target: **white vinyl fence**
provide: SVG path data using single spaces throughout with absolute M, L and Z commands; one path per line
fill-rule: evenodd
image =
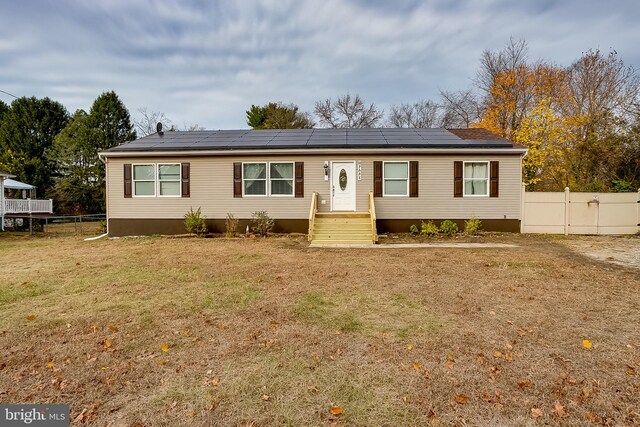
M 523 192 L 522 205 L 521 232 L 526 233 L 569 234 L 634 234 L 639 231 L 640 217 L 640 191 L 635 193 L 571 193 L 568 188 L 563 192 Z

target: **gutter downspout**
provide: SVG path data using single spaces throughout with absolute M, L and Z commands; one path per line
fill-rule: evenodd
M 107 159 L 102 157 L 104 156 L 99 151 L 98 155 L 98 159 L 105 165 L 105 211 L 106 232 L 103 236 L 99 236 L 101 237 L 108 236 L 109 232 L 108 209 L 108 196 L 107 181 L 108 183 L 107 174 Z

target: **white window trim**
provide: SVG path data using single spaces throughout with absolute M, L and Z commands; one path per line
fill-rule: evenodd
M 269 180 L 268 178 L 269 174 L 268 167 L 269 167 L 268 162 L 254 161 L 247 162 L 242 162 L 242 197 L 257 198 L 264 197 L 268 197 L 268 184 Z M 264 177 L 265 185 L 265 194 L 259 194 L 251 195 L 245 194 L 245 188 L 244 165 L 247 164 L 265 164 L 265 179 Z M 261 180 L 263 179 L 258 179 Z
M 291 198 L 295 197 L 295 161 L 275 161 L 271 162 L 257 161 L 249 161 L 247 162 L 242 162 L 242 197 L 254 198 L 252 197 L 261 198 L 267 197 L 284 198 Z M 271 194 L 271 183 L 272 179 L 270 173 L 271 164 L 292 164 L 293 175 L 291 179 L 292 183 L 292 194 Z M 265 194 L 253 195 L 249 195 L 245 193 L 245 188 L 244 165 L 246 164 L 265 164 Z M 277 181 L 289 181 L 289 179 L 274 178 Z
M 290 198 L 295 196 L 295 185 L 296 175 L 295 166 L 295 162 L 291 161 L 276 161 L 272 162 L 269 162 L 268 165 L 267 178 L 268 176 L 268 186 L 267 190 L 269 197 L 281 197 Z M 292 179 L 276 178 L 273 180 L 278 181 L 292 181 L 292 190 L 291 194 L 271 194 L 271 183 L 272 179 L 270 175 L 271 168 L 271 164 L 292 164 Z
M 409 161 L 399 160 L 397 161 L 383 161 L 382 179 L 382 183 L 383 197 L 409 197 L 409 193 L 410 169 Z M 407 167 L 407 179 L 394 178 L 390 178 L 387 180 L 394 181 L 402 181 L 406 180 L 406 194 L 386 194 L 385 187 L 386 189 L 385 182 L 386 181 L 385 174 L 385 168 L 387 163 L 406 163 Z
M 157 169 L 156 164 L 152 163 L 132 163 L 131 177 L 132 187 L 132 197 L 141 198 L 151 198 L 156 197 L 157 189 L 156 178 L 157 180 Z M 154 171 L 154 176 L 153 180 L 135 180 L 135 166 L 152 166 Z M 153 182 L 154 194 L 152 195 L 136 195 L 136 182 Z
M 491 174 L 490 167 L 490 161 L 480 160 L 476 161 L 463 161 L 463 197 L 477 198 L 480 197 L 480 198 L 489 197 L 490 191 L 490 177 L 491 179 L 490 172 Z M 474 164 L 477 163 L 483 163 L 487 165 L 487 178 L 481 178 L 487 181 L 486 190 L 486 194 L 466 194 L 466 185 L 467 180 L 471 181 L 475 180 L 477 181 L 482 180 L 478 178 L 474 179 L 465 177 L 465 166 L 468 164 Z
M 156 178 L 157 192 L 156 190 L 157 197 L 168 198 L 178 198 L 182 197 L 182 167 L 181 163 L 157 163 L 156 166 Z M 179 170 L 178 186 L 179 190 L 179 195 L 162 195 L 160 189 L 160 182 L 161 182 L 159 174 L 159 169 L 161 165 L 177 165 Z M 162 180 L 168 182 L 177 182 L 174 180 Z

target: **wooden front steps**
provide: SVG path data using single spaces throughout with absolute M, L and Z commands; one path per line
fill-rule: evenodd
M 341 213 L 332 212 L 330 213 L 316 213 L 315 218 L 311 232 L 310 240 L 312 245 L 353 244 L 371 244 L 375 243 L 375 234 L 372 225 L 371 214 L 367 212 Z

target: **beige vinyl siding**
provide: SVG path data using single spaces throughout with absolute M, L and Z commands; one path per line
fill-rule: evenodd
M 419 161 L 419 198 L 401 197 L 391 197 L 376 198 L 375 204 L 377 217 L 383 219 L 466 219 L 472 216 L 484 219 L 519 219 L 520 211 L 521 183 L 521 161 L 519 156 L 454 156 L 427 156 L 410 159 Z M 455 160 L 466 161 L 488 161 L 495 160 L 499 161 L 499 198 L 481 197 L 466 197 L 454 198 L 453 164 Z
M 272 218 L 295 219 L 304 219 L 308 217 L 311 192 L 319 192 L 319 211 L 324 212 L 330 211 L 330 180 L 324 181 L 324 161 L 357 161 L 362 161 L 362 179 L 356 182 L 356 210 L 368 211 L 368 195 L 373 189 L 373 160 L 396 161 L 419 160 L 419 197 L 384 197 L 375 199 L 377 216 L 381 219 L 464 219 L 472 215 L 486 219 L 519 219 L 521 186 L 520 168 L 521 160 L 519 155 L 478 156 L 474 155 L 351 155 L 329 156 L 325 155 L 216 157 L 111 158 L 107 158 L 107 201 L 109 218 L 181 218 L 190 207 L 196 208 L 200 207 L 207 218 L 222 219 L 230 212 L 239 218 L 250 218 L 253 211 L 266 210 Z M 285 162 L 304 161 L 304 198 L 295 198 L 291 196 L 267 197 L 261 196 L 233 198 L 233 162 Z M 124 198 L 123 165 L 127 163 L 164 163 L 169 162 L 187 162 L 191 164 L 190 188 L 191 198 L 170 197 Z M 471 161 L 476 160 L 500 160 L 500 179 L 499 198 L 453 198 L 453 164 L 455 160 Z

